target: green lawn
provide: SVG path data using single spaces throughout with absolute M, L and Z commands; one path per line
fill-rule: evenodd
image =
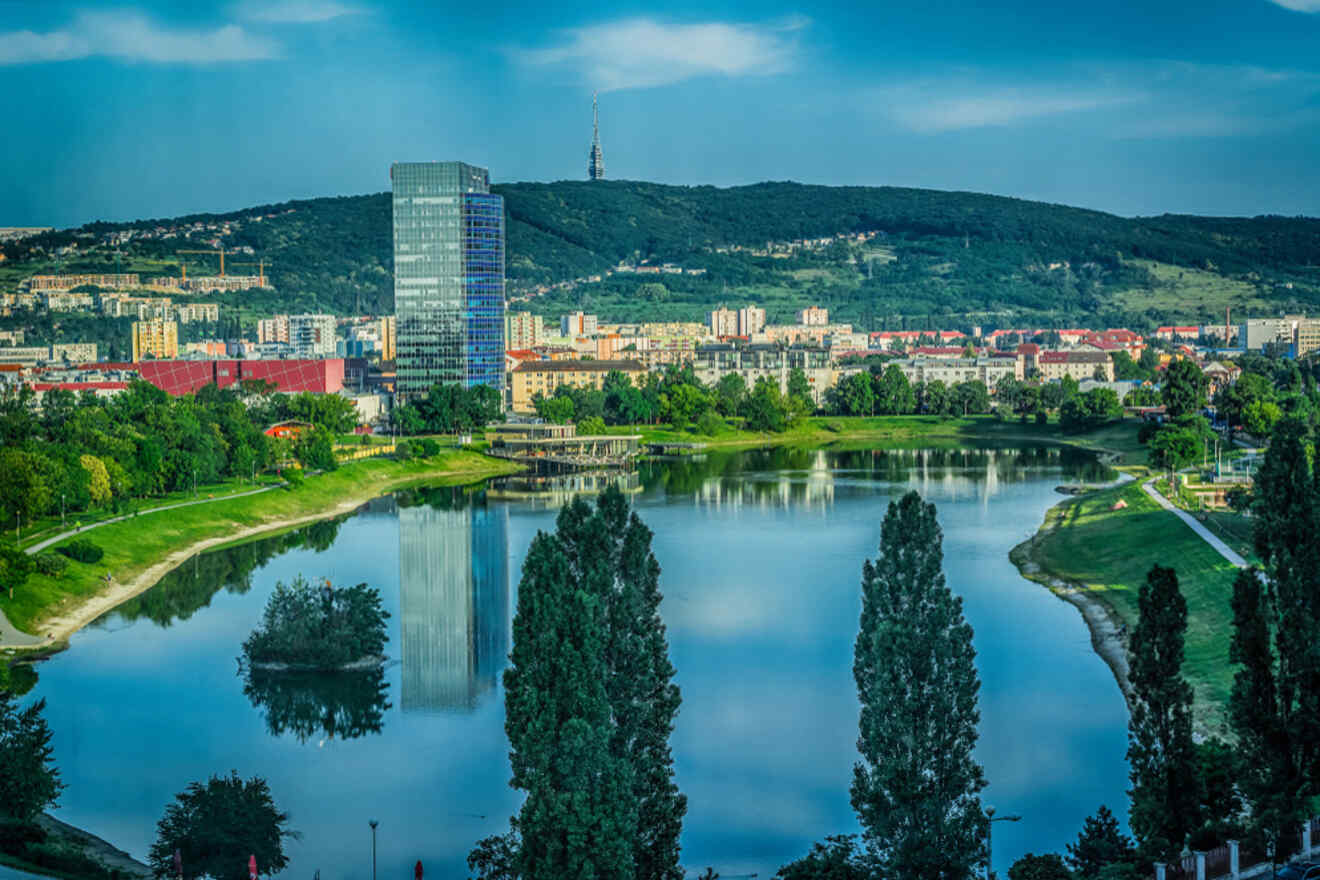
M 412 483 L 463 483 L 517 470 L 517 466 L 466 451 L 448 451 L 428 460 L 395 461 L 381 457 L 348 464 L 333 472 L 311 477 L 297 489 L 277 489 L 257 495 L 156 513 L 97 528 L 83 535 L 106 550 L 101 562 L 91 565 L 71 561 L 65 572 L 57 578 L 33 574 L 12 598 L 0 593 L 0 607 L 14 625 L 28 632 L 40 633 L 40 622 L 103 589 L 106 572 L 123 584 L 173 552 L 199 541 L 282 520 L 317 515 L 348 499 L 363 501 Z
M 1122 487 L 1093 493 L 1054 508 L 1030 552 L 1045 573 L 1079 585 L 1104 603 L 1131 629 L 1138 619 L 1137 592 L 1152 564 L 1174 567 L 1190 611 L 1184 671 L 1195 690 L 1197 723 L 1205 731 L 1222 731 L 1233 672 L 1228 653 L 1232 630 L 1231 593 L 1237 570 L 1173 514 L 1163 510 L 1134 482 Z M 1111 506 L 1121 498 L 1128 506 L 1115 512 Z

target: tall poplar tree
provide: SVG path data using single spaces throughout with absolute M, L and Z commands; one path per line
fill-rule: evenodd
M 506 693 L 506 729 L 511 747 L 512 785 L 528 794 L 513 824 L 520 840 L 514 865 L 524 880 L 560 880 L 570 877 L 598 880 L 633 880 L 632 841 L 637 820 L 630 765 L 614 756 L 610 747 L 612 727 L 606 690 L 603 628 L 606 611 L 597 597 L 576 584 L 564 548 L 554 536 L 538 532 L 529 549 L 519 587 L 511 665 L 503 674 Z
M 865 830 L 864 838 L 883 876 L 904 880 L 966 880 L 983 860 L 986 819 L 977 794 L 985 785 L 982 769 L 972 756 L 977 739 L 979 681 L 974 664 L 972 629 L 963 617 L 961 600 L 947 588 L 942 569 L 942 537 L 933 505 L 924 503 L 915 491 L 890 504 L 882 525 L 880 555 L 863 566 L 863 607 L 855 650 L 854 673 L 861 703 L 859 750 L 863 759 L 855 765 L 851 800 Z
M 1265 838 L 1276 858 L 1286 857 L 1296 846 L 1296 830 L 1306 813 L 1306 804 L 1320 792 L 1320 654 L 1315 647 L 1320 641 L 1320 533 L 1320 492 L 1314 465 L 1315 448 L 1307 425 L 1292 417 L 1276 426 L 1269 451 L 1255 478 L 1255 544 L 1266 570 L 1242 572 L 1235 583 L 1233 603 L 1235 628 L 1230 657 L 1239 665 L 1230 702 L 1230 719 L 1238 738 L 1244 772 L 1241 786 L 1250 806 L 1254 830 Z
M 1188 611 L 1174 569 L 1153 566 L 1138 594 L 1139 618 L 1129 644 L 1129 676 L 1133 691 L 1128 740 L 1132 808 L 1129 821 L 1145 857 L 1168 862 L 1179 857 L 1188 834 L 1199 824 L 1197 753 L 1192 736 L 1191 709 L 1193 691 L 1181 673 Z
M 591 830 L 579 830 L 547 852 L 541 841 L 554 835 L 555 823 L 572 819 L 554 810 L 539 812 L 525 805 L 514 823 L 516 834 L 480 842 L 468 862 L 479 877 L 549 877 L 562 870 L 562 876 L 626 877 L 638 880 L 682 880 L 678 843 L 687 802 L 675 783 L 669 739 L 680 703 L 660 612 L 659 565 L 651 549 L 652 534 L 616 487 L 601 495 L 595 508 L 578 498 L 561 509 L 554 535 L 537 535 L 524 565 L 514 629 L 513 665 L 505 674 L 508 732 L 514 752 L 514 786 L 528 790 L 542 776 L 522 769 L 534 766 L 534 754 L 559 767 L 565 748 L 590 745 L 590 753 L 600 760 L 598 776 L 612 776 L 614 785 L 582 788 L 584 778 L 551 779 L 551 787 L 576 792 L 574 803 L 583 809 L 600 800 L 580 829 L 613 827 L 611 847 L 593 862 L 569 855 L 569 848 L 596 847 Z M 559 733 L 560 717 L 547 714 L 547 703 L 571 683 L 569 706 L 589 717 L 590 737 L 567 743 Z M 554 866 L 545 873 L 531 873 L 542 862 Z

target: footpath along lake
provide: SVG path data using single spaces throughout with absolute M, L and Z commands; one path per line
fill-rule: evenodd
M 430 877 L 466 878 L 465 856 L 476 839 L 505 830 L 519 794 L 509 788 L 501 685 L 522 558 L 537 529 L 550 529 L 566 493 L 547 497 L 519 479 L 482 486 L 404 492 L 378 499 L 344 519 L 196 557 L 152 589 L 74 636 L 67 651 L 40 665 L 33 697 L 45 697 L 65 790 L 55 815 L 144 858 L 165 805 L 190 782 L 230 771 L 264 777 L 302 839 L 288 841 L 288 877 L 370 878 L 372 818 L 378 820 L 378 876 L 403 879 L 419 858 Z M 848 799 L 859 711 L 851 672 L 862 562 L 876 554 L 881 520 L 889 499 L 914 488 L 938 506 L 949 585 L 964 598 L 982 682 L 979 756 L 989 781 L 985 802 L 1024 818 L 994 828 L 994 868 L 1001 873 L 1023 852 L 1061 851 L 1101 802 L 1126 815 L 1125 706 L 1076 609 L 1018 575 L 1007 552 L 1036 530 L 1062 482 L 1095 482 L 1111 476 L 1092 456 L 1066 447 L 1013 449 L 832 451 L 779 449 L 713 454 L 705 459 L 646 463 L 623 481 L 655 537 L 671 650 L 684 700 L 673 739 L 679 785 L 689 798 L 682 857 L 690 877 L 712 865 L 725 879 L 754 872 L 764 879 L 826 835 L 858 830 Z M 276 678 L 245 685 L 234 662 L 275 584 L 300 574 L 342 585 L 364 581 L 380 589 L 390 614 L 390 664 L 380 673 L 329 684 L 320 679 Z

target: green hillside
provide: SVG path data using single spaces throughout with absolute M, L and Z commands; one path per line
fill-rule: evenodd
M 882 187 L 826 187 L 777 182 L 730 188 L 667 186 L 638 181 L 506 184 L 494 187 L 507 201 L 510 296 L 603 272 L 621 261 L 669 262 L 706 271 L 700 275 L 618 275 L 533 296 L 522 306 L 548 315 L 583 306 L 609 320 L 700 319 L 705 310 L 719 303 L 761 302 L 780 320 L 807 303 L 827 305 L 837 318 L 867 329 L 972 324 L 1003 325 L 1022 320 L 1051 324 L 1130 324 L 1222 320 L 1223 310 L 1320 310 L 1320 220 L 1303 218 L 1212 218 L 1173 216 L 1129 219 L 1090 210 L 970 193 Z M 215 232 L 127 242 L 117 250 L 104 243 L 109 233 L 230 221 L 226 247 L 249 247 L 268 260 L 276 291 L 226 296 L 246 322 L 259 313 L 312 309 L 349 313 L 392 311 L 390 202 L 388 193 L 289 202 L 225 214 L 85 226 L 7 245 L 0 269 L 0 291 L 37 271 L 174 271 L 175 250 L 198 246 Z M 871 230 L 878 234 L 867 243 L 845 242 L 770 257 L 736 249 Z M 187 256 L 189 272 L 215 271 L 214 257 Z M 57 257 L 58 249 L 73 244 L 79 249 Z

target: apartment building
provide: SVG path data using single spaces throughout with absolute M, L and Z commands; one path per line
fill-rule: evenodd
M 1114 381 L 1114 370 L 1112 357 L 1108 353 L 1101 351 L 1082 351 L 1041 351 L 1035 357 L 1036 368 L 1041 378 L 1047 381 L 1061 379 L 1067 376 L 1077 380 L 1097 378 L 1096 371 L 1100 370 L 1104 381 L 1110 382 Z
M 132 326 L 132 361 L 138 362 L 148 357 L 158 360 L 178 358 L 178 322 L 156 319 L 147 321 L 135 321 Z
M 535 412 L 533 399 L 536 395 L 551 396 L 560 385 L 568 385 L 597 389 L 602 388 L 606 375 L 616 370 L 626 375 L 637 385 L 646 372 L 644 365 L 636 360 L 561 360 L 557 361 L 541 360 L 529 360 L 518 364 L 510 373 L 511 393 L 511 406 L 514 412 L 525 413 Z
M 381 360 L 393 362 L 396 358 L 397 346 L 397 321 L 395 316 L 385 316 L 380 319 Z
M 796 320 L 799 325 L 810 326 L 824 326 L 829 324 L 829 313 L 828 309 L 816 306 L 812 306 L 799 310 L 796 314 Z
M 288 340 L 297 356 L 307 358 L 328 357 L 336 355 L 337 328 L 335 316 L 327 314 L 304 314 L 288 316 Z
M 271 317 L 258 320 L 257 327 L 258 343 L 290 343 L 289 315 L 275 315 Z
M 749 338 L 765 329 L 766 325 L 766 311 L 751 304 L 741 309 L 733 310 L 722 307 L 707 314 L 707 326 L 711 335 L 716 337 L 741 336 Z
M 801 346 L 786 347 L 770 344 L 741 344 L 726 343 L 696 347 L 694 354 L 694 370 L 698 379 L 706 385 L 715 385 L 726 375 L 734 373 L 742 376 L 749 389 L 762 377 L 776 382 L 782 392 L 787 392 L 788 379 L 792 369 L 802 369 L 811 387 L 813 400 L 819 405 L 826 389 L 834 383 L 834 372 L 830 363 L 829 351 L 825 348 Z
M 1020 378 L 1021 359 L 1017 357 L 987 357 L 961 358 L 917 358 L 893 361 L 893 365 L 897 366 L 912 384 L 940 381 L 947 386 L 970 381 L 981 381 L 989 390 L 993 390 L 999 381 L 1005 378 Z
M 93 286 L 104 289 L 129 289 L 141 287 L 139 275 L 134 273 L 125 273 L 121 274 L 82 274 L 60 275 L 35 275 L 27 279 L 28 290 L 32 292 L 49 291 L 65 291 L 84 286 Z
M 91 363 L 98 360 L 98 347 L 96 343 L 56 343 L 51 346 L 51 359 L 58 361 L 67 361 L 71 363 Z
M 195 322 L 206 322 L 215 323 L 219 321 L 219 305 L 212 303 L 197 303 L 176 306 L 175 311 L 176 318 L 180 324 Z
M 512 311 L 506 312 L 505 321 L 505 349 L 525 349 L 540 344 L 546 336 L 544 329 L 544 319 L 527 311 Z
M 79 293 L 51 290 L 44 294 L 46 308 L 50 311 L 79 311 L 92 309 L 94 302 L 92 295 L 88 293 Z
M 587 314 L 579 311 L 561 316 L 560 325 L 560 335 L 565 337 L 590 336 L 598 332 L 598 317 L 593 314 Z

